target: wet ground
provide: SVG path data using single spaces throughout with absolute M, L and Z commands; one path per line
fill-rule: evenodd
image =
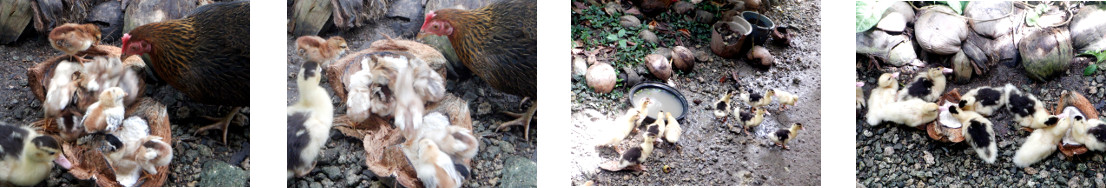
M 500 123 L 513 120 L 499 111 L 524 112 L 534 103 L 530 102 L 520 106 L 521 97 L 500 92 L 489 86 L 479 78 L 474 76 L 469 78 L 457 79 L 447 79 L 447 91 L 468 101 L 472 116 L 474 132 L 482 141 L 477 155 L 473 160 L 471 176 L 462 183 L 467 187 L 482 187 L 501 186 L 504 182 L 499 181 L 509 176 L 535 176 L 537 175 L 512 174 L 504 167 L 506 159 L 517 158 L 526 159 L 521 161 L 532 163 L 537 160 L 536 149 L 538 114 L 533 118 L 530 126 L 529 141 L 524 140 L 522 128 L 515 127 L 496 133 L 495 128 Z M 361 138 L 349 137 L 332 128 L 330 139 L 317 160 L 317 165 L 306 177 L 290 179 L 286 183 L 291 187 L 374 187 L 386 184 L 365 167 L 365 152 Z M 409 38 L 414 36 L 403 36 L 382 27 L 378 30 L 376 25 L 370 25 L 344 32 L 325 31 L 320 36 L 327 37 L 338 35 L 346 39 L 349 43 L 351 53 L 367 48 L 371 42 L 383 38 L 381 34 L 402 38 Z M 288 35 L 287 88 L 289 105 L 299 100 L 295 82 L 302 59 L 291 54 L 295 48 L 295 36 Z M 324 80 L 321 84 L 331 95 L 336 117 L 344 115 L 346 107 Z M 391 25 L 390 21 L 384 21 L 378 25 Z
M 858 116 L 856 123 L 857 187 L 879 187 L 932 186 L 939 187 L 962 186 L 977 186 L 988 187 L 1003 186 L 1030 187 L 1043 185 L 1050 186 L 1066 185 L 1070 187 L 1104 187 L 1102 170 L 1106 169 L 1101 152 L 1094 152 L 1070 158 L 1056 152 L 1043 160 L 1026 168 L 1017 168 L 1012 161 L 1013 154 L 1024 143 L 1030 132 L 1025 131 L 1013 123 L 1013 119 L 1009 112 L 1002 111 L 989 118 L 994 124 L 999 151 L 998 160 L 993 164 L 987 164 L 977 157 L 975 153 L 966 143 L 950 144 L 930 139 L 925 131 L 898 125 L 868 125 L 863 117 Z M 1078 91 L 1092 102 L 1097 110 L 1103 110 L 1105 76 L 1101 72 L 1091 76 L 1082 76 L 1083 65 L 1073 64 L 1069 71 L 1061 76 L 1045 82 L 1032 81 L 1025 74 L 1024 68 L 1019 65 L 1012 67 L 998 65 L 985 75 L 975 77 L 965 84 L 949 83 L 946 91 L 958 88 L 962 93 L 980 86 L 1001 86 L 1009 82 L 1024 92 L 1035 94 L 1049 109 L 1054 108 L 1062 90 Z M 866 83 L 864 90 L 866 98 L 881 72 L 862 69 L 857 72 L 858 80 Z M 905 83 L 914 76 L 902 74 L 899 81 Z M 941 66 L 941 63 L 932 63 L 932 67 Z
M 596 133 L 631 106 L 628 102 L 629 95 L 599 94 L 588 88 L 580 76 L 572 79 L 572 125 L 570 135 L 574 143 L 569 152 L 573 158 L 570 167 L 572 185 L 582 185 L 589 181 L 598 185 L 819 185 L 821 181 L 821 137 L 820 22 L 819 18 L 820 4 L 816 2 L 785 1 L 767 11 L 766 15 L 777 22 L 797 27 L 789 47 L 769 45 L 769 50 L 777 58 L 775 66 L 765 69 L 752 67 L 743 60 L 721 58 L 710 52 L 709 43 L 703 41 L 685 45 L 693 50 L 705 53 L 708 60 L 699 62 L 691 73 L 675 74 L 675 87 L 690 102 L 688 114 L 680 123 L 685 131 L 680 141 L 681 149 L 668 144 L 660 144 L 644 164 L 646 172 L 621 171 L 617 172 L 603 171 L 597 167 L 602 163 L 618 159 L 619 154 L 608 147 L 594 147 Z M 718 81 L 737 71 L 743 86 L 761 92 L 772 88 L 791 92 L 799 96 L 797 105 L 781 112 L 775 103 L 767 107 L 770 113 L 752 135 L 730 131 L 726 124 L 741 127 L 732 117 L 724 124 L 713 116 L 711 104 L 726 92 L 736 90 L 732 80 Z M 791 123 L 803 123 L 804 129 L 788 145 L 791 150 L 783 150 L 768 139 L 767 135 L 778 129 L 787 129 Z M 659 82 L 642 66 L 635 66 L 634 71 L 646 78 L 645 82 Z M 623 149 L 642 143 L 639 135 L 621 141 Z M 615 87 L 615 92 L 628 93 L 632 86 Z M 748 105 L 734 100 L 733 104 L 748 110 Z M 670 167 L 670 172 L 663 172 L 664 165 Z
M 172 126 L 174 157 L 170 165 L 170 173 L 164 186 L 249 186 L 249 109 L 243 107 L 227 135 L 228 144 L 221 143 L 220 132 L 210 131 L 195 136 L 191 135 L 200 127 L 213 122 L 200 116 L 224 117 L 233 107 L 223 107 L 192 102 L 185 96 L 166 84 L 157 85 L 149 84 L 145 96 L 154 98 L 167 106 Z M 0 45 L 0 75 L 2 79 L 0 86 L 0 120 L 9 123 L 27 125 L 43 118 L 41 102 L 36 99 L 30 90 L 26 76 L 26 69 L 41 61 L 63 54 L 48 45 L 48 40 L 42 35 L 24 33 L 23 37 L 12 44 Z M 93 186 L 95 182 L 78 180 L 60 167 L 55 167 L 50 176 L 41 186 Z M 222 177 L 231 181 L 207 182 L 201 183 L 204 177 L 212 177 L 220 175 L 212 172 L 213 168 L 203 168 L 208 163 L 229 169 L 237 175 Z M 120 46 L 118 41 L 110 45 Z

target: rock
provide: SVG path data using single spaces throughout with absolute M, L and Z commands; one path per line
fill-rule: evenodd
M 327 166 L 322 168 L 323 172 L 331 179 L 337 179 L 341 174 L 339 168 L 335 166 Z
M 882 30 L 890 32 L 902 32 L 906 27 L 906 20 L 901 13 L 893 12 L 892 13 L 886 14 L 879 22 L 876 27 Z
M 923 158 L 925 162 L 929 165 L 935 164 L 933 155 L 929 152 L 927 151 L 923 151 Z
M 1101 33 L 1106 32 L 1106 19 L 1100 19 L 1106 16 L 1106 10 L 1102 10 L 1096 5 L 1088 5 L 1080 9 L 1073 18 L 1070 25 L 1071 36 L 1074 40 L 1073 46 L 1078 52 L 1089 51 L 1095 51 L 1106 50 L 1106 41 Z
M 510 155 L 504 161 L 504 167 L 501 177 L 502 181 L 501 187 L 536 187 L 536 163 L 527 158 L 518 156 Z
M 637 28 L 641 26 L 641 22 L 637 17 L 630 15 L 625 15 L 621 17 L 620 18 L 620 24 L 625 28 Z
M 698 10 L 696 11 L 695 20 L 698 22 L 706 24 L 713 24 L 715 20 L 714 14 L 710 12 L 703 10 Z
M 640 37 L 645 41 L 649 43 L 653 43 L 655 44 L 659 42 L 659 38 L 652 32 L 648 30 L 642 30 L 639 34 Z
M 97 25 L 101 31 L 102 38 L 101 42 L 112 42 L 121 38 L 123 27 L 123 11 L 119 1 L 107 1 L 95 6 L 86 21 Z
M 690 11 L 695 9 L 695 5 L 689 2 L 685 1 L 680 1 L 678 2 L 672 6 L 672 9 L 678 14 L 684 14 Z
M 587 72 L 588 66 L 585 58 L 579 57 L 574 57 L 572 67 L 573 65 L 573 76 L 584 76 Z
M 126 8 L 124 18 L 123 33 L 127 33 L 138 26 L 175 19 L 179 19 L 184 17 L 199 5 L 198 0 L 145 0 L 141 1 L 134 1 L 129 5 L 125 6 Z
M 204 163 L 203 170 L 200 175 L 200 181 L 198 186 L 208 187 L 212 186 L 221 187 L 241 187 L 245 186 L 249 177 L 249 173 L 236 167 L 236 166 L 217 160 L 212 160 Z

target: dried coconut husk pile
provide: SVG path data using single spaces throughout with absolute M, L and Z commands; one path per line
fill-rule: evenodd
M 954 128 L 946 127 L 940 123 L 939 117 L 938 119 L 926 125 L 925 128 L 930 138 L 943 142 L 957 143 L 961 142 L 965 139 L 962 134 L 962 129 L 960 129 L 964 127 Z M 960 101 L 960 96 L 959 91 L 956 87 L 950 91 L 944 94 L 939 98 L 938 103 L 939 106 L 943 106 L 946 102 L 951 101 Z
M 1051 113 L 1055 114 L 1059 114 L 1063 112 L 1063 109 L 1069 106 L 1076 107 L 1087 119 L 1098 119 L 1099 116 L 1092 103 L 1079 93 L 1074 91 L 1067 90 L 1062 93 L 1056 106 Z M 1065 144 L 1064 142 L 1057 143 L 1059 149 L 1065 156 L 1070 157 L 1088 152 L 1088 148 L 1081 144 Z
M 353 122 L 344 115 L 336 117 L 334 121 L 334 127 L 346 136 L 361 138 L 366 152 L 366 165 L 368 169 L 386 181 L 393 181 L 405 187 L 423 187 L 418 180 L 415 170 L 410 165 L 400 148 L 399 144 L 405 141 L 401 133 L 392 126 L 391 118 L 385 118 L 374 114 L 362 122 Z M 425 107 L 429 109 L 426 113 L 439 112 L 449 117 L 451 126 L 459 126 L 468 130 L 472 131 L 472 122 L 468 102 L 448 93 L 443 101 L 435 103 L 430 103 Z M 471 166 L 471 160 L 463 162 L 465 166 Z
M 88 141 L 88 136 L 82 139 L 72 140 L 59 139 L 62 143 L 62 153 L 73 165 L 69 172 L 77 178 L 83 180 L 94 180 L 98 186 L 123 186 L 115 180 L 114 171 L 100 150 L 102 142 Z M 161 136 L 166 143 L 172 143 L 171 125 L 166 110 L 166 106 L 152 99 L 143 97 L 144 93 L 144 82 L 141 77 L 137 77 L 139 86 L 137 91 L 128 91 L 128 95 L 137 96 L 136 100 L 126 104 L 125 117 L 137 116 L 142 117 L 148 122 L 151 136 Z M 56 65 L 71 58 L 67 55 L 61 55 L 39 63 L 28 69 L 27 74 L 32 93 L 39 102 L 44 102 L 46 93 Z M 90 48 L 87 58 L 97 62 L 105 58 L 118 58 L 121 54 L 121 48 L 107 45 L 97 45 Z M 136 185 L 141 186 L 163 186 L 167 179 L 169 173 L 168 166 L 157 167 L 158 174 L 149 174 L 144 172 Z M 75 108 L 82 113 L 93 103 L 97 101 L 97 93 L 80 88 L 74 97 L 78 101 L 76 105 L 69 106 L 66 108 Z M 59 135 L 59 128 L 55 118 L 46 118 L 32 123 L 32 126 L 42 128 L 48 135 Z M 128 68 L 133 68 L 146 66 L 138 56 L 133 56 L 122 61 L 123 65 Z

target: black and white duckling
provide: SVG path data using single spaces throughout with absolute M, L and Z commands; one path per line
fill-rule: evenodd
M 751 109 L 752 112 L 743 111 L 735 110 L 735 116 L 743 123 L 742 125 L 745 132 L 748 132 L 750 128 L 753 128 L 759 125 L 764 119 L 765 114 L 769 113 L 763 108 L 757 108 L 755 107 Z
M 979 87 L 971 90 L 963 95 L 958 103 L 962 110 L 976 112 L 984 116 L 990 116 L 1004 108 L 1009 101 L 1010 96 L 1007 92 L 1015 89 L 1012 85 L 1008 84 L 1003 87 Z
M 300 98 L 295 104 L 288 106 L 287 117 L 287 156 L 288 178 L 304 176 L 315 167 L 315 160 L 324 144 L 328 141 L 330 131 L 333 121 L 333 108 L 330 96 L 325 89 L 318 85 L 321 78 L 321 69 L 315 62 L 306 62 L 300 70 L 300 78 L 297 78 L 297 85 Z
M 786 150 L 789 150 L 789 148 L 786 144 L 797 136 L 799 130 L 802 130 L 803 128 L 801 123 L 793 123 L 789 129 L 781 129 L 767 136 L 777 145 L 781 147 Z
M 943 106 L 941 110 L 946 110 L 955 117 L 960 120 L 961 124 L 967 126 L 960 130 L 967 141 L 981 159 L 990 164 L 993 164 L 997 158 L 997 147 L 993 127 L 993 123 L 978 113 L 971 111 L 967 111 L 959 109 L 953 106 Z
M 744 92 L 739 95 L 739 99 L 743 102 L 753 107 L 761 107 L 769 105 L 772 101 L 774 94 L 771 90 L 763 94 L 757 93 L 751 90 Z
M 596 146 L 607 146 L 614 147 L 616 151 L 619 151 L 618 144 L 632 132 L 646 116 L 646 111 L 653 103 L 651 98 L 643 98 L 638 108 L 628 109 L 625 113 L 614 120 L 611 125 L 604 129 L 601 129 L 598 136 Z
M 18 186 L 33 186 L 44 180 L 48 176 L 55 163 L 67 169 L 72 167 L 68 160 L 61 153 L 61 148 L 58 142 L 53 137 L 39 134 L 30 128 L 11 125 L 0 125 L 0 135 L 5 135 L 0 138 L 0 183 L 7 183 Z
M 725 123 L 727 119 L 727 115 L 729 114 L 730 110 L 730 106 L 731 97 L 732 97 L 734 93 L 732 92 L 727 92 L 719 99 L 714 103 L 713 108 L 714 106 L 713 113 L 716 118 L 720 118 L 724 121 L 722 122 Z
M 903 90 L 897 94 L 897 100 L 917 99 L 921 99 L 928 102 L 935 102 L 946 89 L 946 81 L 945 74 L 949 74 L 953 72 L 953 70 L 948 68 L 941 67 L 939 68 L 931 68 L 919 73 L 914 78 Z
M 1024 93 L 1016 89 L 1011 87 L 1008 92 L 1009 97 L 1007 105 L 1007 109 L 1013 114 L 1015 122 L 1020 126 L 1034 129 L 1038 129 L 1046 127 L 1045 121 L 1049 119 L 1050 115 L 1046 110 L 1043 103 L 1032 94 L 1028 93 Z

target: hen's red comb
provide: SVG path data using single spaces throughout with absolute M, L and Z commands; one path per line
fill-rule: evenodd
M 435 11 L 430 11 L 430 12 L 425 14 L 424 18 L 424 22 L 420 30 L 424 30 L 427 28 L 428 24 L 436 15 Z
M 125 57 L 128 48 L 129 43 L 128 42 L 131 37 L 132 36 L 128 33 L 125 33 L 121 39 L 122 41 L 122 51 Z

